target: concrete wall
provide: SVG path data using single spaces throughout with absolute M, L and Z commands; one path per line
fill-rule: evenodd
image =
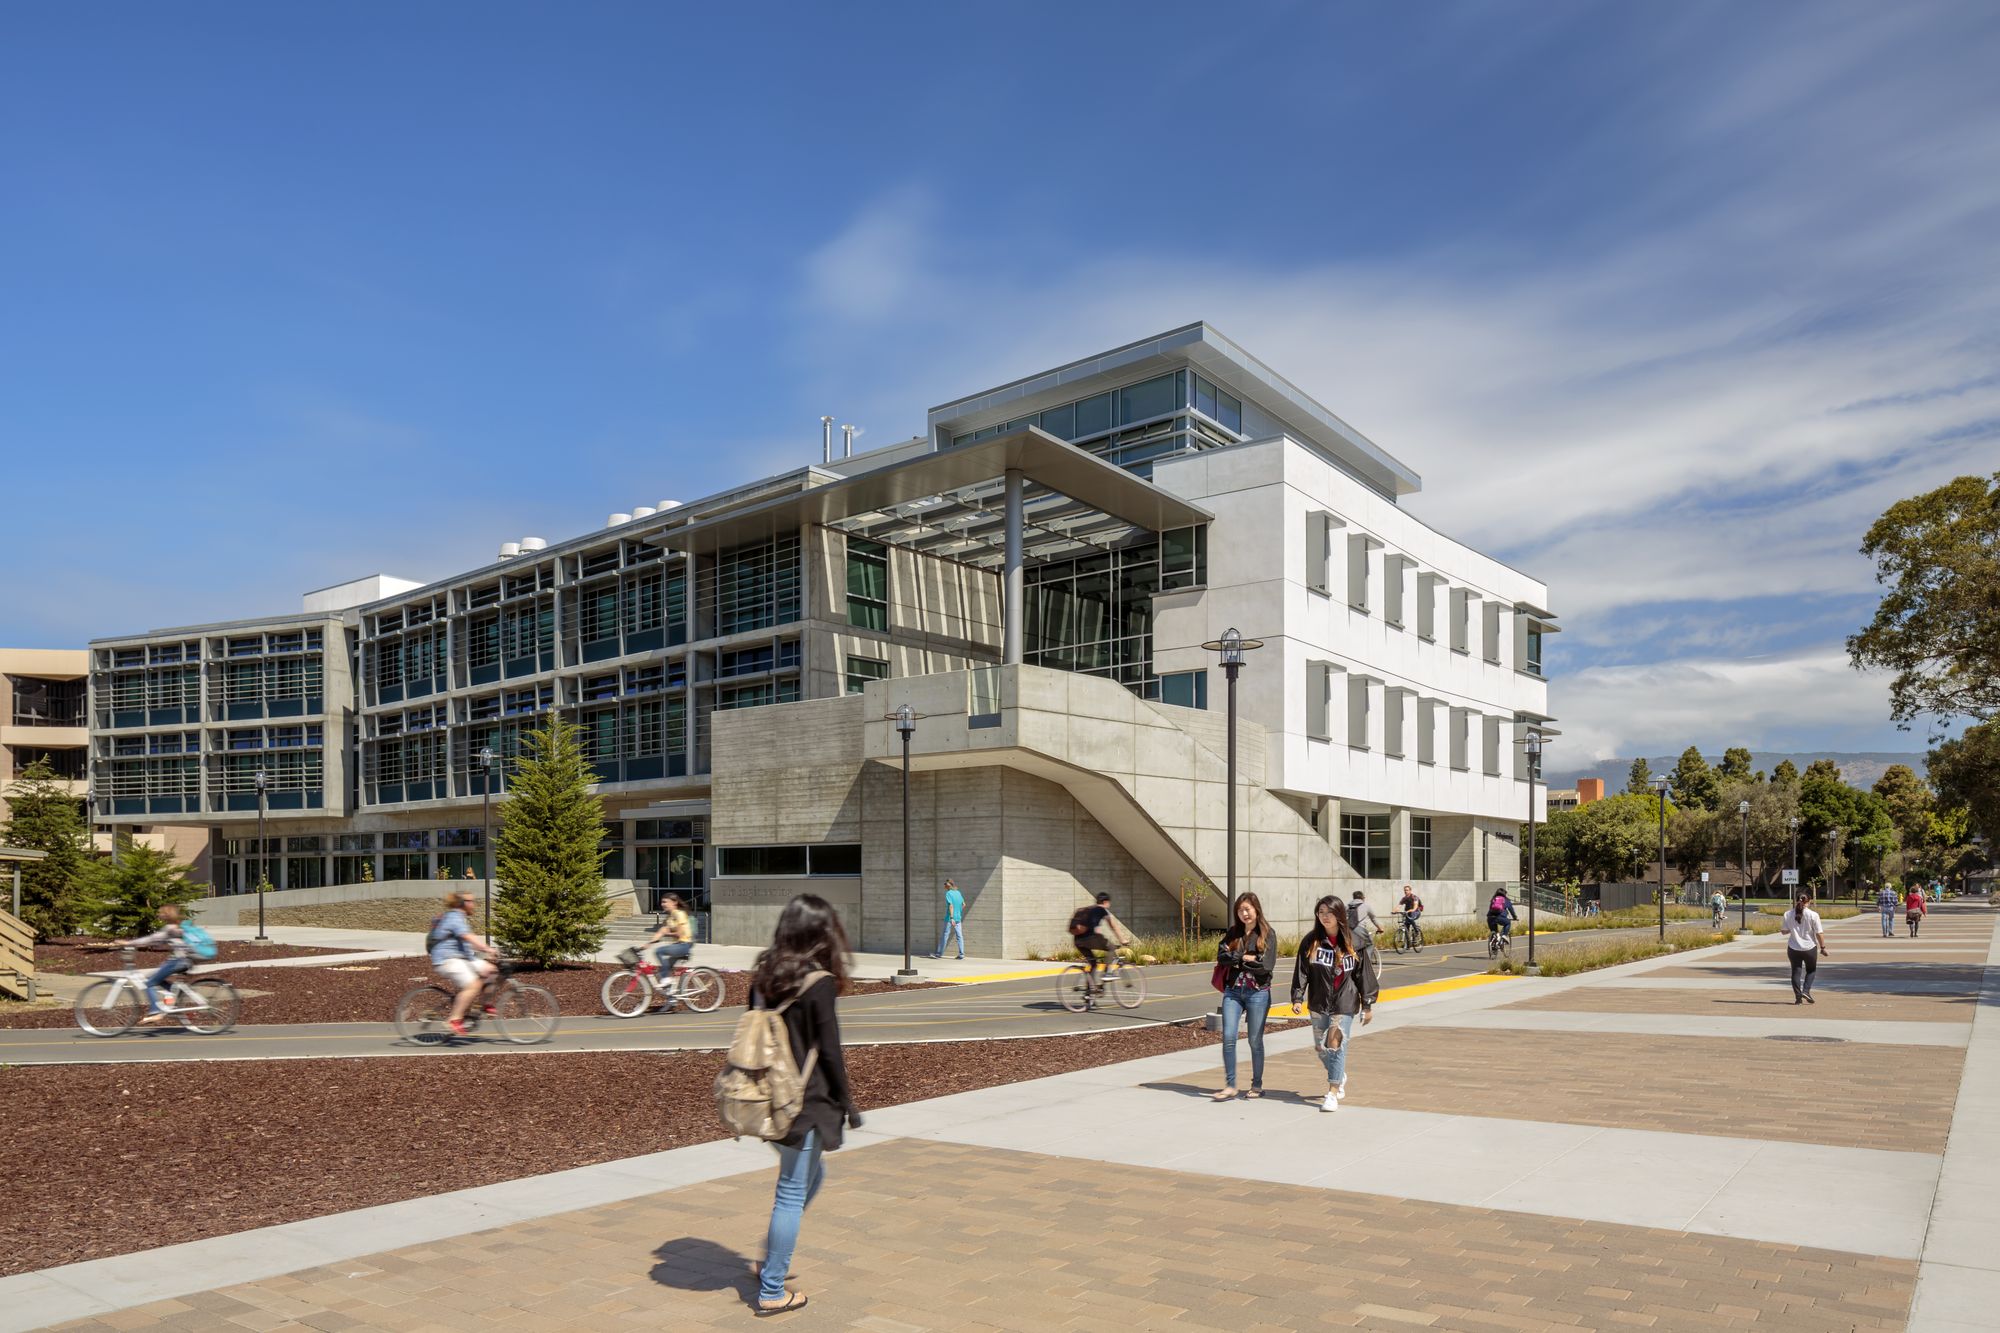
M 444 893 L 462 888 L 481 898 L 484 882 L 473 882 L 400 879 L 367 883 L 272 891 L 264 895 L 266 922 L 281 921 L 291 924 L 391 929 L 419 928 L 400 925 L 364 926 L 348 919 L 359 905 L 369 904 L 368 912 L 402 921 L 404 914 L 399 904 L 412 904 L 425 924 L 441 910 Z M 190 917 L 210 925 L 255 925 L 259 898 L 253 893 L 197 899 L 186 907 Z M 636 910 L 635 886 L 631 880 L 606 879 L 605 888 L 613 917 L 628 915 Z

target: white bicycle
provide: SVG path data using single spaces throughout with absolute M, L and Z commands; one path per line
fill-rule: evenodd
M 135 966 L 136 950 L 126 947 L 120 951 L 125 970 L 84 988 L 73 1007 L 78 1026 L 91 1035 L 102 1037 L 120 1036 L 138 1024 L 147 1007 L 144 983 L 151 971 Z M 171 1016 L 188 1031 L 209 1036 L 233 1028 L 240 1011 L 240 998 L 233 985 L 218 977 L 208 976 L 190 979 L 184 971 L 169 978 L 164 986 L 163 1007 L 171 1008 Z

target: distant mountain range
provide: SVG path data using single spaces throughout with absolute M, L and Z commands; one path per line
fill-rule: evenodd
M 1803 773 L 1814 760 L 1829 759 L 1840 765 L 1842 778 L 1850 785 L 1865 789 L 1871 787 L 1891 765 L 1906 764 L 1920 774 L 1926 772 L 1925 753 L 1872 752 L 1864 753 L 1821 752 L 1793 753 L 1752 751 L 1752 768 L 1768 775 L 1787 758 Z M 1579 779 L 1596 777 L 1604 780 L 1607 795 L 1623 792 L 1634 757 L 1606 759 L 1584 769 L 1562 772 L 1551 771 L 1546 781 L 1554 788 L 1575 788 Z M 1647 756 L 1647 761 L 1654 773 L 1671 773 L 1680 756 Z M 1712 766 L 1721 762 L 1722 750 L 1704 751 L 1703 755 Z

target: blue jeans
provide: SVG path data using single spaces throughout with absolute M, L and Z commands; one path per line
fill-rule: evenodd
M 670 942 L 658 946 L 654 953 L 655 960 L 660 969 L 662 982 L 670 980 L 674 961 L 685 962 L 690 958 L 692 946 L 691 942 Z
M 1880 917 L 1881 932 L 1883 937 L 1894 938 L 1894 909 L 1889 909 L 1881 912 Z
M 958 956 L 962 958 L 966 949 L 962 921 L 946 919 L 936 953 L 941 957 L 945 952 L 947 943 L 956 932 L 958 943 Z
M 159 1012 L 161 1007 L 158 988 L 165 984 L 168 978 L 177 973 L 189 971 L 192 965 L 188 960 L 179 958 L 170 958 L 147 977 L 144 986 L 150 1012 Z
M 1237 1085 L 1236 1040 L 1239 1018 L 1247 1013 L 1252 1067 L 1252 1087 L 1261 1089 L 1265 1055 L 1264 1034 L 1271 997 L 1270 987 L 1249 988 L 1232 986 L 1223 993 L 1221 1008 L 1222 1018 L 1223 1060 L 1226 1084 L 1232 1088 Z
M 784 1299 L 785 1285 L 804 1212 L 823 1184 L 823 1155 L 816 1130 L 808 1131 L 799 1147 L 778 1146 L 780 1165 L 766 1245 L 766 1256 L 760 1273 L 758 1296 L 763 1302 Z
M 1310 1018 L 1315 1040 L 1315 1051 L 1326 1070 L 1330 1087 L 1345 1083 L 1346 1046 L 1357 1017 L 1348 1013 L 1343 1015 L 1311 1013 Z M 1326 1050 L 1327 1034 L 1336 1023 L 1343 1040 L 1338 1050 Z

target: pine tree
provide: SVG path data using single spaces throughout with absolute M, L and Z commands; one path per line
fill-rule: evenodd
M 1629 794 L 1651 794 L 1651 772 L 1648 760 L 1642 757 L 1634 760 L 1631 765 L 1625 790 Z
M 544 727 L 523 734 L 523 753 L 510 774 L 495 846 L 496 889 L 494 934 L 499 943 L 520 956 L 541 963 L 591 956 L 601 947 L 606 931 L 600 842 L 605 834 L 602 803 L 589 789 L 597 777 L 581 751 L 577 727 L 553 714 Z
M 41 861 L 22 863 L 21 917 L 43 939 L 75 933 L 81 922 L 81 903 L 91 858 L 87 832 L 77 798 L 66 791 L 45 759 L 37 759 L 8 787 L 9 818 L 0 832 L 0 845 L 47 853 Z
M 1696 746 L 1689 746 L 1680 757 L 1673 772 L 1671 780 L 1675 802 L 1685 810 L 1710 810 L 1714 808 L 1718 794 L 1719 785 L 1714 773 Z
M 205 887 L 186 879 L 190 866 L 175 861 L 171 854 L 133 841 L 129 836 L 119 836 L 117 854 L 112 860 L 94 863 L 86 875 L 81 911 L 84 921 L 95 932 L 122 939 L 150 932 L 159 926 L 158 909 L 169 904 L 180 906 L 205 896 Z
M 1799 771 L 1793 761 L 1788 758 L 1782 760 L 1773 770 L 1771 780 L 1775 785 L 1796 789 L 1801 780 Z

